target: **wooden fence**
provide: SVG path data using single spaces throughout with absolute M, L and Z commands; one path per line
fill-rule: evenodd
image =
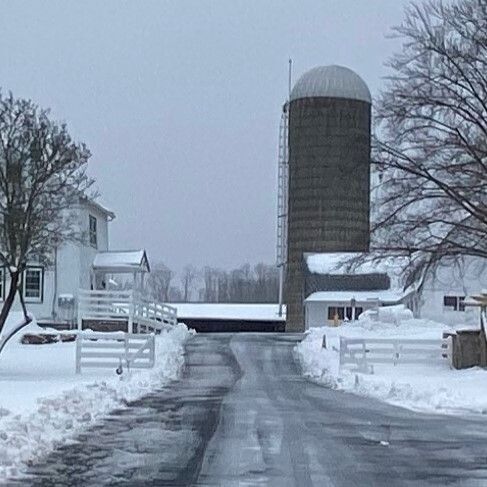
M 390 364 L 395 366 L 401 364 L 429 364 L 443 360 L 446 357 L 451 358 L 451 340 L 447 339 L 416 339 L 360 338 L 350 338 L 340 337 L 340 366 L 351 364 L 357 366 L 358 370 L 365 372 L 371 372 L 371 365 L 378 364 Z
M 155 362 L 155 334 L 102 333 L 98 332 L 94 333 L 83 332 L 78 334 L 76 341 L 76 373 L 80 373 L 83 368 L 112 368 L 121 373 L 123 369 L 152 368 Z
M 83 290 L 79 290 L 78 315 L 77 319 L 79 331 L 84 328 L 83 323 L 113 323 L 126 324 L 126 332 L 131 333 L 145 333 L 158 332 L 168 326 L 177 325 L 177 309 L 162 303 L 153 302 L 142 298 L 140 294 L 133 291 Z

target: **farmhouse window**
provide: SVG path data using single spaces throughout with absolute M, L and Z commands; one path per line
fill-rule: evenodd
M 464 302 L 465 300 L 465 296 L 444 296 L 443 301 L 444 308 L 455 311 L 465 311 L 465 306 Z
M 328 307 L 328 320 L 334 320 L 336 315 L 338 315 L 338 320 L 343 320 L 345 316 L 345 308 L 343 307 L 330 307 L 332 306 Z
M 346 307 L 346 311 L 345 314 L 348 320 L 357 319 L 363 311 L 363 308 L 361 307 L 355 307 L 355 315 L 353 318 L 353 309 L 351 306 L 347 306 L 349 307 Z
M 90 245 L 96 248 L 97 248 L 97 219 L 93 215 L 89 215 L 89 239 Z
M 43 269 L 40 267 L 28 267 L 24 272 L 23 286 L 24 288 L 24 295 L 25 299 L 30 301 L 37 302 L 42 301 L 43 281 Z

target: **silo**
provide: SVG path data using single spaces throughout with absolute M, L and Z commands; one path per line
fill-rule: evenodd
M 287 266 L 285 290 L 285 299 L 287 306 L 287 331 L 300 331 L 304 329 L 304 253 L 329 252 L 367 251 L 369 247 L 370 167 L 370 141 L 371 95 L 366 83 L 352 70 L 339 66 L 320 66 L 307 71 L 296 83 L 291 92 L 289 106 L 289 164 Z

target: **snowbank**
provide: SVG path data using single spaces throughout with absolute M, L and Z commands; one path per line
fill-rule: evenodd
M 304 374 L 314 381 L 335 389 L 372 397 L 400 406 L 416 410 L 441 413 L 474 413 L 487 414 L 487 390 L 485 386 L 487 378 L 487 371 L 477 368 L 462 370 L 451 369 L 447 361 L 439 360 L 426 365 L 392 364 L 374 365 L 374 374 L 364 374 L 354 371 L 352 366 L 339 368 L 339 337 L 361 337 L 441 339 L 443 331 L 449 330 L 445 325 L 427 320 L 409 319 L 398 319 L 398 314 L 389 309 L 394 319 L 388 322 L 383 320 L 388 313 L 383 314 L 381 319 L 376 321 L 367 316 L 356 322 L 346 324 L 338 328 L 314 328 L 309 331 L 305 339 L 296 346 L 295 353 L 301 364 Z M 322 348 L 323 335 L 326 335 L 327 349 Z
M 10 312 L 6 322 L 0 333 L 0 339 L 6 337 L 17 328 L 25 322 L 24 317 L 22 312 Z M 46 333 L 46 330 L 38 326 L 35 318 L 32 318 L 32 321 L 22 329 L 19 333 Z M 16 338 L 12 338 L 13 341 Z
M 171 330 L 161 333 L 156 339 L 156 365 L 152 370 L 137 371 L 118 377 L 112 369 L 85 369 L 80 375 L 75 375 L 75 343 L 57 343 L 45 345 L 21 345 L 17 337 L 11 340 L 0 357 L 0 480 L 19 474 L 25 466 L 34 462 L 74 435 L 114 409 L 122 406 L 127 402 L 142 396 L 178 377 L 184 361 L 184 343 L 192 334 L 185 325 L 179 324 Z

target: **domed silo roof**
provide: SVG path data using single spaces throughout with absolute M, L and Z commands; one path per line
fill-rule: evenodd
M 312 69 L 303 74 L 294 85 L 290 97 L 291 101 L 304 98 L 317 97 L 339 98 L 359 100 L 371 103 L 371 94 L 366 84 L 359 75 L 350 69 L 342 66 L 334 65 L 328 66 L 319 66 Z

